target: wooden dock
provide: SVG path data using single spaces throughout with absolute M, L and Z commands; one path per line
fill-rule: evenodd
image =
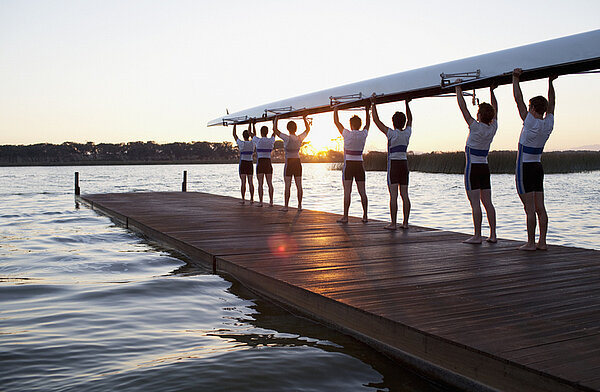
M 253 290 L 326 324 L 357 337 L 409 365 L 462 389 L 479 390 L 493 389 L 511 391 L 600 391 L 600 251 L 550 245 L 549 251 L 523 252 L 515 249 L 522 243 L 500 239 L 497 244 L 468 245 L 461 243 L 468 235 L 419 227 L 391 232 L 382 229 L 384 222 L 374 220 L 365 225 L 356 217 L 346 225 L 338 224 L 339 215 L 308 210 L 281 212 L 276 208 L 239 205 L 239 199 L 203 193 L 168 192 L 84 195 L 76 198 L 129 227 L 185 253 L 195 262 L 231 276 Z

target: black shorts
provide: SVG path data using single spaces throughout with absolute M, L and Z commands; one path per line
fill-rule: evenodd
M 484 190 L 487 189 L 491 189 L 490 174 L 489 167 L 487 163 L 472 163 L 467 165 L 465 171 L 465 187 L 467 191 L 480 189 Z
M 407 160 L 389 160 L 388 164 L 388 168 L 387 175 L 388 185 L 396 184 L 403 185 L 409 185 L 409 172 L 408 167 Z
M 271 160 L 270 158 L 259 158 L 257 162 L 256 169 L 257 174 L 272 174 L 273 170 Z
M 241 160 L 239 166 L 239 174 L 252 175 L 253 175 L 253 162 L 251 161 Z
M 526 162 L 522 164 L 522 181 L 525 193 L 534 192 L 543 192 L 543 185 L 544 173 L 542 164 L 539 162 Z
M 300 160 L 300 158 L 287 158 L 286 161 L 284 169 L 284 176 L 289 177 L 293 176 L 296 177 L 301 177 L 302 175 L 302 166 Z
M 346 160 L 344 164 L 343 173 L 343 180 L 352 180 L 354 177 L 358 183 L 360 181 L 365 182 L 365 171 L 363 165 L 363 161 Z

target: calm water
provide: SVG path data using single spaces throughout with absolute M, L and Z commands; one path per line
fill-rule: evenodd
M 150 390 L 154 391 L 241 390 L 253 391 L 374 390 L 429 391 L 438 388 L 402 369 L 378 353 L 352 339 L 304 319 L 296 317 L 214 274 L 186 266 L 184 257 L 128 232 L 87 208 L 76 208 L 72 195 L 73 171 L 80 171 L 82 193 L 179 190 L 182 170 L 188 170 L 188 189 L 240 197 L 236 165 L 68 167 L 0 168 L 0 386 L 7 391 L 59 390 L 63 391 Z M 600 189 L 598 172 L 569 175 L 548 175 L 546 181 L 546 196 L 550 219 L 549 243 L 600 249 Z M 412 223 L 469 233 L 471 229 L 470 210 L 464 193 L 461 176 L 411 173 Z M 305 208 L 341 213 L 342 206 L 340 172 L 328 170 L 328 164 L 305 165 Z M 515 193 L 512 175 L 492 177 L 500 238 L 525 239 L 523 210 Z M 368 190 L 371 218 L 388 219 L 385 173 L 368 173 Z M 282 203 L 281 165 L 275 165 L 275 203 Z M 362 216 L 357 193 L 350 214 Z

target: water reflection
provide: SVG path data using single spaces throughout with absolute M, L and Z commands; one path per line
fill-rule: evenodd
M 270 347 L 287 347 L 294 346 L 311 347 L 331 353 L 341 353 L 352 356 L 358 361 L 369 364 L 383 378 L 378 382 L 369 382 L 366 386 L 380 390 L 425 391 L 449 390 L 436 386 L 417 376 L 368 346 L 347 335 L 339 333 L 302 317 L 296 317 L 273 303 L 260 299 L 242 285 L 234 282 L 229 290 L 234 295 L 244 298 L 252 298 L 254 305 L 252 319 L 243 319 L 263 333 L 245 334 L 220 334 L 221 338 L 233 339 L 251 348 Z M 343 368 L 335 371 L 344 372 Z
M 73 206 L 72 171 L 80 171 L 83 193 L 126 191 L 178 191 L 182 170 L 188 170 L 191 180 L 187 189 L 238 197 L 237 165 L 181 166 L 3 168 L 0 184 L 0 259 L 0 291 L 2 343 L 0 381 L 5 390 L 178 390 L 389 390 L 428 391 L 437 388 L 408 372 L 375 351 L 353 339 L 290 313 L 209 272 L 187 265 L 181 255 L 149 243 L 89 209 Z M 600 208 L 598 173 L 548 176 L 546 193 L 550 219 L 549 242 L 600 249 L 600 228 L 597 224 Z M 411 177 L 412 225 L 471 232 L 470 210 L 461 185 L 461 176 L 412 173 Z M 382 273 L 380 268 L 395 268 L 407 275 L 416 274 L 410 262 L 391 264 L 387 259 L 341 271 L 335 254 L 327 254 L 319 263 L 305 258 L 296 252 L 304 238 L 293 236 L 293 223 L 286 234 L 269 239 L 273 254 L 296 258 L 308 268 L 327 271 L 314 289 L 330 293 L 337 289 L 330 281 L 349 281 Z M 292 219 L 313 219 L 310 209 L 341 213 L 342 191 L 338 172 L 329 171 L 326 165 L 305 165 L 304 211 Z M 498 213 L 499 236 L 521 240 L 525 232 L 523 210 L 514 191 L 514 176 L 492 176 L 493 190 Z M 384 173 L 369 173 L 367 182 L 372 219 L 387 220 L 388 199 Z M 526 260 L 508 260 L 501 266 L 517 277 L 522 269 L 540 267 Z M 465 263 L 465 279 L 480 279 L 487 274 Z M 282 204 L 283 180 L 275 175 L 275 203 Z M 350 215 L 362 216 L 360 203 L 354 203 Z M 349 252 L 347 256 L 358 261 L 365 255 Z M 397 235 L 401 243 L 402 233 L 389 234 L 382 229 L 380 236 Z M 331 245 L 318 239 L 317 247 L 324 249 Z M 342 234 L 333 241 L 349 241 Z

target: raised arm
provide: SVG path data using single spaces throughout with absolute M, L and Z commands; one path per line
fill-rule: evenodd
M 238 139 L 236 129 L 236 124 L 234 124 L 233 127 L 233 137 L 236 142 L 237 142 Z
M 278 116 L 275 116 L 273 120 L 273 133 L 278 136 L 282 135 L 280 134 L 282 133 L 278 130 L 277 125 L 278 120 Z
M 336 107 L 334 107 L 333 114 L 334 112 L 333 120 L 334 118 L 334 123 L 336 126 L 340 134 L 342 134 L 344 129 L 343 125 L 340 123 L 339 119 L 338 108 Z
M 247 129 L 250 139 L 252 139 L 255 135 L 255 128 L 254 130 L 254 134 L 252 131 L 253 122 L 252 121 L 248 123 L 248 131 Z
M 471 115 L 466 105 L 463 95 L 462 87 L 460 85 L 456 85 L 458 86 L 455 86 L 455 91 L 457 98 L 458 105 L 464 118 L 468 125 L 471 125 L 472 122 L 475 121 Z M 458 83 L 461 80 L 457 80 Z
M 554 115 L 555 107 L 555 92 L 553 84 L 553 80 L 557 79 L 557 75 L 552 75 L 549 79 L 548 101 L 548 106 L 547 113 L 550 114 Z
M 387 128 L 380 119 L 376 108 L 375 98 L 375 94 L 372 94 L 374 95 L 370 98 L 371 104 L 371 108 L 373 116 L 373 120 L 376 125 L 380 131 L 387 135 Z
M 407 119 L 406 127 L 412 127 L 412 122 L 413 116 L 412 118 L 412 113 L 409 106 L 410 99 L 406 99 L 408 100 L 405 100 L 406 111 L 406 115 Z
M 250 128 L 250 124 L 248 130 L 251 138 L 252 138 L 256 137 L 256 129 L 255 127 L 256 121 L 254 118 L 251 122 L 252 127 L 252 131 Z
M 369 130 L 370 126 L 370 106 L 368 103 L 365 107 L 366 116 L 364 129 Z
M 512 75 L 513 93 L 514 98 L 517 105 L 518 110 L 519 114 L 523 121 L 524 121 L 526 117 L 528 112 L 527 107 L 524 102 L 522 92 L 520 86 L 520 77 L 522 73 L 522 69 L 519 68 L 515 68 Z
M 494 93 L 494 91 L 497 87 L 497 84 L 494 82 L 490 87 L 490 96 L 491 104 L 495 111 L 494 119 L 498 120 L 497 119 L 498 113 L 498 103 Z
M 303 119 L 305 125 L 305 129 L 304 133 L 308 134 L 310 131 L 310 122 L 309 124 L 306 114 L 305 116 L 304 114 Z

